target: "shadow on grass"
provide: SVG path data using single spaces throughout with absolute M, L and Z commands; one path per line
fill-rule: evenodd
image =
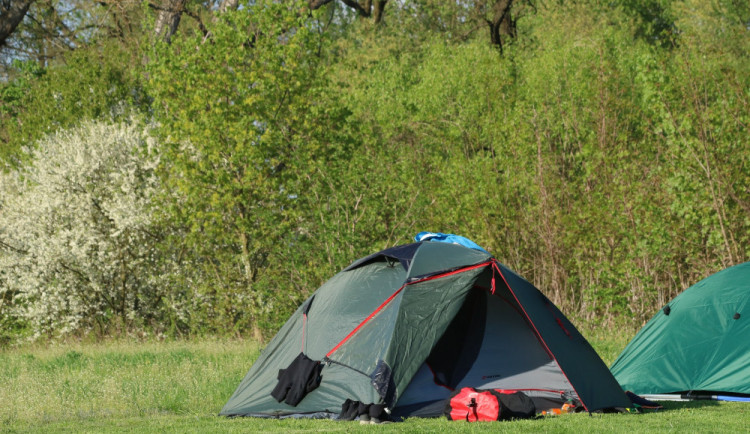
M 643 409 L 647 412 L 660 412 L 680 410 L 687 409 L 693 409 L 718 406 L 721 404 L 717 401 L 707 399 L 705 400 L 679 401 L 658 401 L 664 407 L 660 409 Z

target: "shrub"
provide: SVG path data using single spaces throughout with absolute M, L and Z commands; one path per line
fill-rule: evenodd
M 87 122 L 78 127 L 53 134 L 40 141 L 36 150 L 28 150 L 30 165 L 0 176 L 0 309 L 0 319 L 26 323 L 35 336 L 56 335 L 96 330 L 103 334 L 115 326 L 129 326 L 152 317 L 160 302 L 160 294 L 153 283 L 156 237 L 150 230 L 149 203 L 160 183 L 154 172 L 158 161 L 154 143 L 144 123 L 132 119 L 118 124 Z

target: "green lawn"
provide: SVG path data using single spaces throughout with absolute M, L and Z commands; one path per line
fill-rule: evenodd
M 662 432 L 666 431 L 719 432 L 747 432 L 750 425 L 750 404 L 703 401 L 688 403 L 671 403 L 663 411 L 640 414 L 571 414 L 535 420 L 471 424 L 437 419 L 412 419 L 404 422 L 374 426 L 361 426 L 356 422 L 297 420 L 226 419 L 216 415 L 258 355 L 259 345 L 246 341 L 222 340 L 131 343 L 120 341 L 95 344 L 36 345 L 4 350 L 0 353 L 0 432 L 55 431 L 201 432 L 262 431 L 403 431 L 426 432 L 461 431 L 564 432 Z M 607 331 L 592 330 L 586 334 L 608 364 L 615 358 L 630 336 L 607 337 Z

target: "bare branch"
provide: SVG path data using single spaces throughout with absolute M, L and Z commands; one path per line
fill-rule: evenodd
M 28 251 L 21 249 L 15 247 L 1 240 L 0 241 L 0 248 L 6 249 L 21 254 L 26 254 L 29 252 Z
M 190 17 L 197 21 L 200 30 L 205 38 L 209 37 L 210 33 L 206 27 L 205 26 L 202 20 L 198 14 L 189 10 L 189 9 L 185 8 L 183 12 Z

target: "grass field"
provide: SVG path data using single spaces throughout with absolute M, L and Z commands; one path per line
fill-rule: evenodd
M 747 432 L 750 428 L 750 404 L 704 401 L 685 403 L 669 403 L 664 410 L 640 414 L 572 414 L 533 420 L 471 424 L 437 419 L 411 419 L 401 423 L 362 426 L 355 422 L 308 420 L 265 420 L 249 418 L 228 419 L 216 416 L 259 353 L 259 346 L 253 342 L 232 340 L 200 340 L 168 342 L 136 342 L 116 341 L 93 344 L 72 343 L 48 345 L 31 345 L 0 351 L 0 432 L 48 432 L 246 432 L 275 431 L 296 432 L 323 431 L 476 432 L 485 431 L 542 432 Z M 632 335 L 615 335 L 607 329 L 593 329 L 584 333 L 609 365 Z

